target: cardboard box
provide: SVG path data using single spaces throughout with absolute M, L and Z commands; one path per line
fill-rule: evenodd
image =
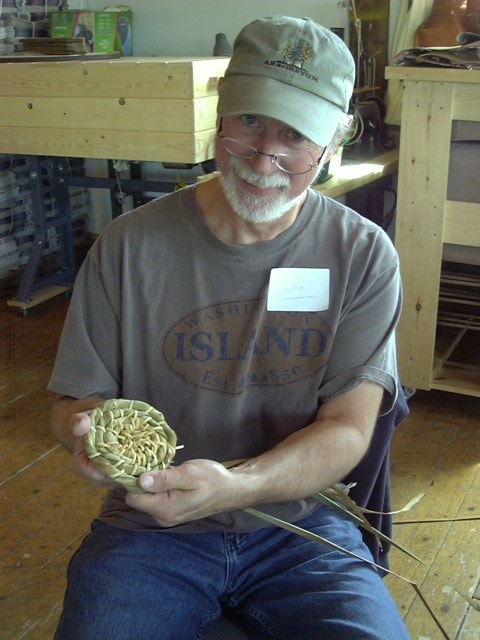
M 85 37 L 88 51 L 94 53 L 109 53 L 117 51 L 126 56 L 132 56 L 132 11 L 127 7 L 113 7 L 100 11 L 60 11 L 50 14 L 50 21 L 51 37 L 60 37 L 64 38 L 77 37 Z

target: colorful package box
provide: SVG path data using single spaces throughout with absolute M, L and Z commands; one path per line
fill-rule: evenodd
M 78 37 L 85 38 L 88 51 L 92 53 L 107 53 L 118 52 L 124 56 L 132 56 L 132 12 L 128 7 L 116 8 L 111 7 L 103 11 L 60 11 L 50 14 L 50 25 L 51 37 L 59 37 L 63 38 Z

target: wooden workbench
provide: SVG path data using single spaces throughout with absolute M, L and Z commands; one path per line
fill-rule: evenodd
M 340 197 L 362 187 L 369 185 L 383 177 L 396 174 L 398 167 L 398 160 L 399 154 L 398 149 L 392 149 L 376 156 L 365 159 L 359 158 L 358 162 L 351 161 L 341 165 L 336 169 L 334 175 L 325 182 L 314 186 L 314 188 L 320 191 L 325 195 L 334 198 Z
M 193 58 L 189 57 L 159 57 L 99 59 L 92 55 L 73 60 L 53 62 L 47 59 L 36 62 L 8 62 L 0 64 L 0 153 L 13 154 L 188 163 L 198 163 L 213 158 L 218 80 L 223 74 L 229 59 L 222 57 Z
M 156 161 L 195 164 L 210 160 L 214 157 L 214 147 L 218 80 L 224 73 L 229 57 L 159 57 L 137 58 L 88 54 L 54 59 L 49 56 L 20 57 L 0 60 L 0 153 L 27 156 L 30 166 L 31 191 L 34 202 L 35 241 L 16 296 L 6 304 L 20 308 L 22 312 L 68 289 L 73 285 L 74 263 L 68 193 L 65 189 L 65 180 L 58 186 L 62 195 L 60 215 L 54 220 L 46 220 L 41 194 L 42 188 L 38 157 L 58 158 L 58 163 L 72 157 L 136 161 Z M 47 227 L 56 224 L 61 240 L 62 267 L 56 272 L 42 279 L 37 275 L 46 239 Z M 53 171 L 56 180 L 58 170 Z
M 480 202 L 464 202 L 449 200 L 447 194 L 448 184 L 452 120 L 480 121 L 480 70 L 459 70 L 440 68 L 391 66 L 386 69 L 386 77 L 403 81 L 403 89 L 395 243 L 399 253 L 404 291 L 404 306 L 397 333 L 397 346 L 402 382 L 407 386 L 427 390 L 432 388 L 480 396 L 480 366 L 459 366 L 450 362 L 450 356 L 466 335 L 475 330 L 475 319 L 466 319 L 458 329 L 451 344 L 441 350 L 437 341 L 437 318 L 444 243 L 480 248 Z M 476 359 L 480 362 L 477 317 Z M 480 287 L 480 282 L 476 282 L 476 292 Z

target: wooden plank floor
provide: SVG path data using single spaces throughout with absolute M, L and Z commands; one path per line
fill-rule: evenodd
M 49 430 L 49 415 L 52 396 L 45 390 L 68 301 L 60 296 L 33 309 L 24 318 L 0 299 L 0 501 L 2 512 L 0 527 L 0 640 L 51 640 L 60 612 L 68 560 L 88 529 L 90 520 L 98 510 L 103 492 L 87 485 L 72 473 L 69 455 L 57 445 Z M 398 552 L 392 553 L 392 569 L 416 582 L 451 640 L 479 640 L 480 614 L 470 609 L 452 588 L 458 586 L 471 596 L 476 591 L 480 596 L 480 440 L 479 435 L 480 399 L 438 392 L 417 392 L 410 401 L 411 415 L 398 430 L 394 440 L 391 461 L 394 506 L 399 509 L 420 493 L 426 494 L 413 509 L 396 517 L 395 538 L 422 558 L 428 566 L 419 565 Z M 410 584 L 390 576 L 387 581 L 414 640 L 437 640 L 445 637 L 436 625 Z M 421 521 L 444 518 L 445 522 L 401 524 L 407 521 Z M 471 518 L 452 523 L 451 518 Z M 447 579 L 436 578 L 435 572 L 443 574 Z

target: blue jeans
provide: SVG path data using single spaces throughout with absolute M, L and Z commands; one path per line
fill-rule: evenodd
M 394 603 L 376 570 L 367 564 L 316 542 L 310 541 L 275 527 L 267 527 L 253 533 L 241 534 L 214 532 L 196 534 L 147 531 L 127 531 L 95 520 L 91 531 L 70 563 L 64 609 L 54 640 L 200 640 L 206 637 L 209 628 L 225 608 L 238 617 L 254 639 L 303 640 L 405 640 L 409 637 Z M 356 526 L 323 507 L 298 524 L 367 558 L 372 558 Z

